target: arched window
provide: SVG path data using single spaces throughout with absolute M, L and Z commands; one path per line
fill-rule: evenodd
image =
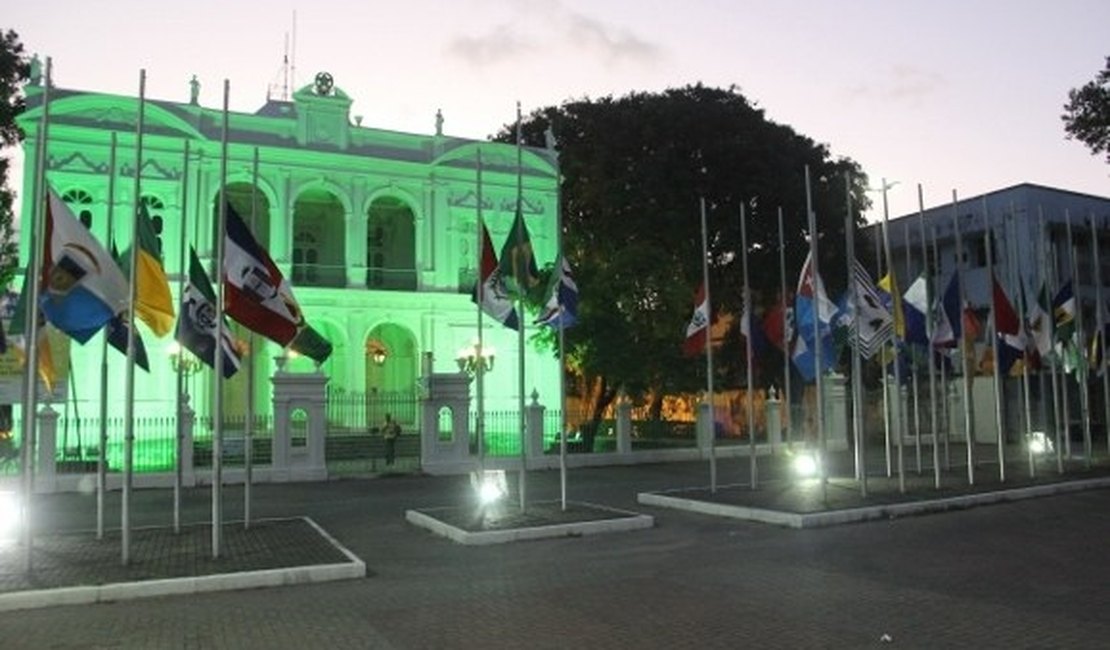
M 367 213 L 367 286 L 377 289 L 396 290 L 415 290 L 417 285 L 415 254 L 415 222 L 412 209 L 400 199 L 393 197 L 382 197 L 373 201 Z
M 67 190 L 63 195 L 62 200 L 69 205 L 83 225 L 87 228 L 91 229 L 93 218 L 91 207 L 93 203 L 93 198 L 89 192 L 79 188 Z

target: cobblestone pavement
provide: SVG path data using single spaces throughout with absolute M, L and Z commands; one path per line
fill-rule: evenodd
M 1110 529 L 1110 489 L 920 516 L 812 530 L 794 530 L 637 505 L 636 493 L 708 483 L 705 462 L 571 470 L 570 498 L 654 514 L 657 526 L 647 531 L 475 547 L 461 546 L 405 523 L 405 509 L 464 504 L 470 490 L 468 477 L 403 477 L 255 486 L 252 510 L 257 517 L 309 516 L 368 564 L 366 579 L 245 591 L 0 613 L 0 648 L 771 648 L 1103 648 L 1110 637 L 1110 563 L 1106 559 Z M 60 532 L 93 528 L 95 496 L 67 494 L 40 497 L 41 529 Z M 162 490 L 137 490 L 132 520 L 136 526 L 165 525 L 171 517 L 171 492 Z M 529 498 L 559 498 L 559 472 L 530 472 Z M 185 521 L 204 522 L 211 493 L 197 488 L 187 493 Z M 747 459 L 718 460 L 721 481 L 747 481 Z M 241 517 L 241 490 L 227 487 L 226 518 Z M 119 522 L 117 509 L 107 521 Z

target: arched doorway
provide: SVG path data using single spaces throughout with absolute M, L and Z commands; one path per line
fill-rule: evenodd
M 376 406 L 372 411 L 390 412 L 403 425 L 415 426 L 417 413 L 416 404 L 416 383 L 418 376 L 419 361 L 415 338 L 409 330 L 399 325 L 388 323 L 373 328 L 364 342 L 364 362 L 367 399 Z

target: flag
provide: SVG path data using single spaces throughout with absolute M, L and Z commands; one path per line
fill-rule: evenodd
M 1043 358 L 1049 354 L 1052 348 L 1051 335 L 1051 326 L 1049 312 L 1047 288 L 1043 284 L 1035 300 L 1028 301 L 1026 318 L 1031 336 L 1031 341 L 1039 356 Z
M 39 328 L 36 367 L 37 373 L 48 391 L 52 393 L 59 378 L 54 358 L 49 332 L 52 329 L 42 316 L 40 309 L 36 316 L 35 326 Z M 23 364 L 26 360 L 26 352 L 25 323 L 27 305 L 29 298 L 31 271 L 25 268 L 22 285 L 12 310 L 8 334 L 10 338 L 9 344 L 17 350 Z M 66 358 L 68 358 L 68 348 L 66 348 Z
M 528 232 L 519 205 L 512 226 L 501 251 L 500 266 L 501 274 L 510 284 L 512 289 L 519 293 L 526 293 L 539 282 L 538 270 Z
M 992 306 L 994 313 L 995 332 L 998 339 L 998 367 L 1001 374 L 1009 374 L 1017 361 L 1023 358 L 1026 345 L 1020 322 L 1004 290 L 996 278 L 992 274 Z
M 749 301 L 745 301 L 744 310 L 741 316 L 740 327 L 741 334 L 746 338 L 750 338 L 753 360 L 757 358 L 767 349 L 769 342 L 763 330 L 760 320 L 754 317 Z
M 704 283 L 702 283 L 695 294 L 693 314 L 686 330 L 686 337 L 683 347 L 683 351 L 686 356 L 692 357 L 701 354 L 705 348 L 708 336 L 709 322 L 709 306 Z
M 1075 331 L 1076 300 L 1074 295 L 1072 281 L 1068 280 L 1059 290 L 1053 300 L 1053 313 L 1055 321 L 1055 332 L 1057 341 L 1069 342 L 1073 338 Z
M 269 255 L 257 242 L 233 207 L 228 202 L 225 258 L 223 264 L 223 280 L 225 284 L 225 311 L 228 316 L 253 331 L 266 337 L 285 348 L 290 344 L 305 325 L 300 307 L 293 295 L 291 287 Z
M 211 368 L 215 369 L 216 311 L 216 296 L 212 286 L 194 249 L 190 246 L 189 278 L 181 297 L 181 316 L 178 320 L 174 339 L 199 359 Z M 225 319 L 220 347 L 223 355 L 223 375 L 225 379 L 234 375 L 240 367 L 241 361 L 240 347 L 235 340 Z
M 121 313 L 110 319 L 105 328 L 105 335 L 110 346 L 126 356 L 128 343 L 128 333 L 131 325 L 126 313 Z M 137 329 L 134 333 L 134 359 L 137 366 L 148 372 L 150 371 L 148 356 L 140 333 Z
M 902 305 L 903 315 L 905 322 L 905 342 L 921 345 L 928 345 L 929 341 L 927 333 L 926 320 L 929 307 L 927 284 L 926 278 L 922 274 L 912 283 L 903 296 Z
M 882 290 L 883 302 L 892 315 L 894 324 L 894 333 L 899 340 L 905 340 L 906 332 L 904 313 L 902 303 L 902 298 L 897 285 L 896 278 L 892 272 L 888 272 L 879 282 L 877 286 Z
M 121 270 L 105 249 L 94 239 L 85 226 L 76 219 L 66 204 L 50 188 L 45 220 L 43 256 L 41 266 L 43 294 L 40 298 L 40 308 L 49 322 L 83 345 L 113 317 L 127 310 L 130 297 L 129 285 Z
M 138 317 L 149 326 L 156 337 L 162 338 L 173 329 L 175 314 L 168 279 L 165 272 L 157 238 L 145 205 L 140 204 L 137 220 L 138 268 L 135 275 L 136 289 L 136 298 L 135 311 Z M 127 261 L 122 266 L 125 275 L 129 270 L 130 254 L 126 252 L 122 259 Z
M 553 275 L 548 299 L 541 314 L 533 323 L 540 325 L 545 325 L 557 330 L 573 326 L 577 320 L 578 294 L 578 287 L 571 273 L 571 269 L 566 258 L 562 257 Z
M 289 349 L 297 353 L 312 359 L 320 364 L 324 363 L 330 356 L 333 351 L 333 346 L 328 340 L 309 324 L 305 323 L 299 330 L 297 335 L 289 345 Z
M 502 277 L 488 232 L 482 223 L 482 252 L 481 256 L 478 281 L 481 285 L 481 300 L 480 307 L 482 311 L 515 332 L 519 327 L 519 319 Z M 472 294 L 472 301 L 479 305 L 479 288 L 477 284 Z
M 1106 364 L 1105 347 L 1110 329 L 1110 323 L 1106 323 L 1100 330 L 1096 327 L 1095 333 L 1091 340 L 1089 360 L 1089 369 L 1094 371 L 1092 378 L 1097 377 L 1101 378 L 1106 370 Z
M 859 332 L 859 352 L 865 358 L 870 359 L 893 336 L 893 319 L 889 311 L 883 306 L 881 297 L 868 272 L 858 261 L 854 259 L 852 280 L 853 291 L 848 292 L 849 299 L 846 305 L 850 319 L 849 328 L 853 345 L 856 340 L 855 330 L 858 322 Z M 853 296 L 859 296 L 859 307 L 854 304 L 855 300 Z
M 777 300 L 772 308 L 765 313 L 762 324 L 763 330 L 769 343 L 781 351 L 786 351 L 786 342 L 789 338 L 787 334 L 788 327 L 787 322 L 787 309 L 783 300 Z
M 813 272 L 811 256 L 807 255 L 800 274 L 795 298 L 794 315 L 794 326 L 796 335 L 792 356 L 793 362 L 807 382 L 813 381 L 817 375 L 816 360 L 816 350 L 819 342 L 822 347 L 823 370 L 832 366 L 835 352 L 835 346 L 830 326 L 839 309 L 827 296 L 820 276 Z
M 937 325 L 933 337 L 933 346 L 940 348 L 953 348 L 957 346 L 963 331 L 960 306 L 959 283 L 959 274 L 954 272 L 941 299 Z

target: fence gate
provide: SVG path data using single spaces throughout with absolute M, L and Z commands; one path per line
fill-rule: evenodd
M 387 472 L 415 472 L 420 470 L 420 400 L 417 391 L 371 391 L 367 393 L 339 390 L 328 391 L 327 420 L 328 426 L 325 451 L 329 475 L 356 475 Z M 401 434 L 394 446 L 394 458 L 392 464 L 387 463 L 386 444 L 381 432 L 387 413 L 400 425 Z

